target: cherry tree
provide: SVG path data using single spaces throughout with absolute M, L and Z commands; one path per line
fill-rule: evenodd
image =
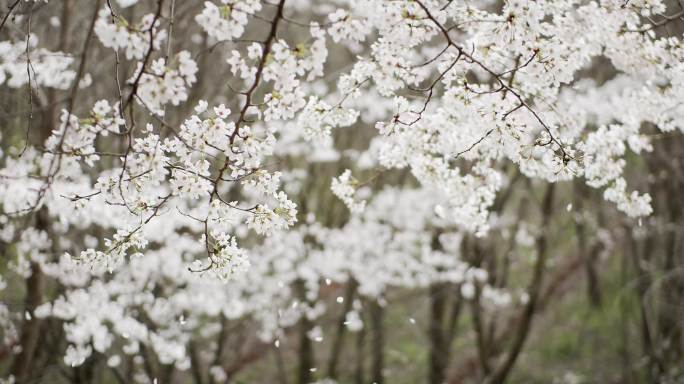
M 5 381 L 23 383 L 36 377 L 35 367 L 56 366 L 67 381 L 94 381 L 97 369 L 118 382 L 228 382 L 252 361 L 273 352 L 283 376 L 289 371 L 283 355 L 297 347 L 297 382 L 337 382 L 348 334 L 372 335 L 371 377 L 365 377 L 361 360 L 358 379 L 384 382 L 383 317 L 391 303 L 401 303 L 403 292 L 427 292 L 429 307 L 430 383 L 460 382 L 447 373 L 460 316 L 471 315 L 478 382 L 501 383 L 509 377 L 532 330 L 534 317 L 548 305 L 556 288 L 546 276 L 551 265 L 562 264 L 566 244 L 549 228 L 568 219 L 575 224 L 582 254 L 609 254 L 617 235 L 572 209 L 594 204 L 630 229 L 639 227 L 654 213 L 654 199 L 638 177 L 630 177 L 628 163 L 651 156 L 658 137 L 681 135 L 684 92 L 684 48 L 678 35 L 666 30 L 683 17 L 677 6 L 658 0 L 548 1 L 354 0 L 214 0 L 203 2 L 167 0 L 23 1 L 7 1 L 0 26 L 0 85 L 5 92 L 0 169 L 0 239 L 5 260 L 0 289 L 21 280 L 24 290 L 20 305 L 0 304 L 3 355 L 13 357 Z M 49 342 L 53 357 L 40 361 L 46 329 L 56 330 Z M 576 200 L 569 204 L 559 189 L 572 183 Z M 314 349 L 330 349 L 324 365 L 319 369 Z M 532 263 L 511 259 L 532 254 Z M 511 283 L 511 267 L 520 278 Z

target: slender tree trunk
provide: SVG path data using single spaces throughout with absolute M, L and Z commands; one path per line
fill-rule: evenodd
M 351 310 L 355 289 L 356 291 L 356 283 L 350 276 L 344 298 L 344 308 L 338 319 L 336 330 L 332 344 L 331 351 L 328 363 L 328 377 L 335 380 L 337 377 L 337 367 L 343 347 L 345 330 L 346 330 L 345 322 L 347 313 Z
M 366 326 L 365 324 L 358 332 L 356 336 L 356 348 L 355 371 L 355 384 L 365 384 L 364 375 L 365 342 Z M 359 314 L 363 317 L 363 311 Z
M 478 285 L 476 288 L 476 294 L 471 303 L 471 309 L 473 326 L 475 331 L 477 350 L 479 359 L 480 367 L 483 377 L 487 377 L 491 373 L 490 362 L 489 364 L 490 358 L 485 321 L 483 317 L 483 309 L 481 303 L 481 289 Z
M 628 304 L 626 298 L 622 297 L 619 299 L 620 311 L 620 325 L 621 347 L 622 374 L 621 381 L 625 384 L 630 384 L 634 382 L 632 371 L 632 365 L 630 353 L 629 321 L 628 316 Z M 621 258 L 620 278 L 622 287 L 626 287 L 628 284 L 628 264 L 629 260 L 625 257 Z
M 665 255 L 661 293 L 662 304 L 658 318 L 663 349 L 663 358 L 668 366 L 674 367 L 681 364 L 682 352 L 682 321 L 681 300 L 683 288 L 682 278 L 684 274 L 681 270 L 682 266 L 678 252 L 678 239 L 677 234 L 680 223 L 679 217 L 681 210 L 676 193 L 668 193 L 666 202 L 667 212 L 663 212 L 668 221 L 668 227 L 662 237 L 663 248 Z
M 490 384 L 500 384 L 505 382 L 513 366 L 517 360 L 529 333 L 542 288 L 543 276 L 545 270 L 548 253 L 549 225 L 553 209 L 553 201 L 555 185 L 552 183 L 548 185 L 542 204 L 542 232 L 537 239 L 536 247 L 537 249 L 537 258 L 533 272 L 532 280 L 528 289 L 529 299 L 523 311 L 522 317 L 511 348 L 501 364 L 494 372 L 490 379 L 486 382 Z
M 377 384 L 384 384 L 384 376 L 383 372 L 384 368 L 384 330 L 383 325 L 384 309 L 377 301 L 373 301 L 370 306 L 370 315 L 371 337 L 372 337 L 371 344 L 372 361 L 371 370 L 371 382 Z
M 443 328 L 447 299 L 446 295 L 448 286 L 443 283 L 436 283 L 429 286 L 430 312 L 430 317 L 428 333 L 429 339 L 429 382 L 432 384 L 440 384 L 444 382 L 446 365 L 448 360 L 447 341 Z
M 309 337 L 309 333 L 313 326 L 311 321 L 306 316 L 306 314 L 303 314 L 299 322 L 299 353 L 298 378 L 297 382 L 300 384 L 308 384 L 312 382 L 312 369 L 314 364 L 312 340 Z M 302 302 L 305 302 L 305 290 L 304 283 L 299 280 L 296 284 Z
M 644 255 L 651 263 L 648 273 L 658 272 L 658 287 L 652 286 L 657 280 L 651 279 L 647 292 L 646 299 L 656 303 L 651 309 L 654 321 L 650 324 L 649 330 L 654 352 L 652 369 L 657 373 L 656 380 L 663 380 L 672 370 L 681 368 L 683 347 L 681 299 L 684 289 L 682 266 L 684 262 L 678 245 L 681 226 L 682 207 L 681 202 L 682 181 L 684 177 L 681 166 L 681 137 L 657 142 L 652 155 L 647 158 L 651 174 L 658 175 L 650 185 L 650 193 L 654 198 L 654 213 L 655 219 L 649 227 L 647 241 L 654 245 L 644 247 Z M 663 260 L 655 258 L 660 255 Z M 647 315 L 644 320 L 648 321 Z M 646 321 L 645 326 L 649 325 Z
M 299 355 L 298 378 L 298 384 L 309 384 L 312 380 L 312 374 L 311 370 L 313 367 L 313 348 L 312 343 L 307 333 L 311 330 L 311 322 L 304 315 L 300 321 L 300 344 Z
M 27 294 L 25 298 L 25 316 L 19 340 L 21 350 L 15 359 L 11 370 L 18 384 L 28 383 L 31 375 L 31 368 L 40 336 L 41 320 L 35 316 L 34 312 L 35 308 L 41 304 L 45 282 L 44 275 L 39 263 L 31 262 L 31 275 L 26 281 L 26 286 Z
M 194 384 L 203 384 L 204 382 L 203 376 L 201 368 L 201 363 L 200 359 L 198 355 L 196 344 L 192 339 L 188 345 L 189 352 L 191 364 L 191 372 L 193 379 Z
M 584 201 L 587 196 L 586 185 L 580 180 L 575 180 L 574 185 L 574 203 L 577 214 L 575 218 L 575 226 L 577 237 L 578 249 L 583 261 L 587 283 L 587 294 L 590 302 L 593 307 L 597 308 L 601 306 L 601 296 L 599 282 L 596 270 L 595 261 L 596 255 L 594 251 L 595 247 L 589 247 L 586 231 L 586 227 L 584 211 Z
M 643 266 L 642 261 L 647 262 L 646 252 L 641 255 L 639 243 L 634 237 L 630 228 L 626 227 L 626 234 L 629 241 L 626 247 L 631 257 L 636 275 L 636 290 L 640 314 L 640 324 L 642 352 L 645 356 L 647 361 L 646 370 L 647 377 L 649 382 L 654 382 L 664 369 L 658 353 L 655 348 L 649 319 L 649 312 L 646 303 L 646 296 L 650 286 L 652 283 L 649 275 Z M 651 234 L 645 238 L 645 249 L 651 249 L 653 243 Z
M 277 379 L 280 384 L 287 384 L 288 382 L 287 374 L 284 363 L 282 353 L 280 347 L 276 347 L 274 352 L 275 356 L 277 369 L 278 379 Z

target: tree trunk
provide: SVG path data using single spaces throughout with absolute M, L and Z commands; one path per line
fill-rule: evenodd
M 446 365 L 448 360 L 448 350 L 447 352 L 448 341 L 443 330 L 443 325 L 446 309 L 446 297 L 448 286 L 443 283 L 432 284 L 429 288 L 430 310 L 430 319 L 428 332 L 430 349 L 429 350 L 429 383 L 434 384 L 440 384 L 444 383 Z
M 343 348 L 344 338 L 346 327 L 345 325 L 346 315 L 351 309 L 355 291 L 356 289 L 356 282 L 350 276 L 344 298 L 344 307 L 342 312 L 339 317 L 336 328 L 336 332 L 332 343 L 332 347 L 328 363 L 328 377 L 332 379 L 337 379 L 337 365 Z
M 39 264 L 31 262 L 31 275 L 26 281 L 26 286 L 27 294 L 25 298 L 25 317 L 20 336 L 19 343 L 21 350 L 15 359 L 11 370 L 18 384 L 28 383 L 31 375 L 31 367 L 36 351 L 40 334 L 41 320 L 35 316 L 34 312 L 35 308 L 41 304 L 45 281 L 43 272 Z
M 313 353 L 313 346 L 308 334 L 312 328 L 312 323 L 306 316 L 306 314 L 302 314 L 299 324 L 299 355 L 298 378 L 297 382 L 300 384 L 308 384 L 312 382 L 312 370 L 314 362 Z M 305 291 L 304 282 L 299 281 L 295 283 L 300 295 L 301 300 L 305 301 Z
M 372 355 L 371 378 L 372 378 L 371 382 L 377 384 L 384 384 L 384 378 L 383 372 L 384 368 L 384 332 L 383 325 L 384 309 L 377 301 L 373 301 L 370 306 L 370 322 L 372 337 L 371 351 Z
M 364 376 L 364 367 L 365 347 L 364 349 L 365 341 L 366 327 L 365 325 L 357 332 L 356 345 L 356 350 L 355 373 L 355 384 L 365 384 Z M 359 316 L 363 316 L 363 312 L 361 312 Z
M 575 218 L 575 226 L 578 249 L 584 265 L 587 282 L 587 294 L 590 302 L 593 307 L 598 308 L 601 306 L 601 296 L 599 283 L 595 265 L 596 261 L 596 255 L 598 248 L 589 246 L 587 237 L 584 210 L 584 201 L 587 197 L 586 185 L 580 180 L 575 180 L 574 185 L 574 203 L 577 214 Z
M 505 382 L 513 366 L 517 360 L 529 333 L 535 313 L 542 287 L 543 275 L 545 270 L 548 253 L 549 227 L 551 216 L 553 212 L 553 201 L 555 184 L 551 183 L 546 190 L 542 205 L 542 232 L 537 239 L 536 245 L 537 251 L 537 258 L 533 272 L 532 280 L 528 289 L 529 299 L 524 309 L 522 318 L 510 351 L 505 357 L 502 363 L 487 382 L 490 384 L 500 384 Z

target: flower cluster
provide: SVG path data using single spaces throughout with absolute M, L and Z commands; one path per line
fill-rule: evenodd
M 359 213 L 363 211 L 365 207 L 365 200 L 357 201 L 354 199 L 354 195 L 358 187 L 359 182 L 351 175 L 351 170 L 346 169 L 339 177 L 332 179 L 331 189 L 334 194 L 344 202 L 351 212 L 355 213 Z
M 197 81 L 196 74 L 198 69 L 196 64 L 188 51 L 182 51 L 177 54 L 174 61 L 178 67 L 172 68 L 168 66 L 165 59 L 161 58 L 153 62 L 148 70 L 144 69 L 141 62 L 136 71 L 129 81 L 134 84 L 138 81 L 138 89 L 137 98 L 140 103 L 152 112 L 158 115 L 164 115 L 164 106 L 169 103 L 176 106 L 182 102 L 187 100 L 190 87 Z
M 65 336 L 64 362 L 72 367 L 84 364 L 95 354 L 105 355 L 111 369 L 131 361 L 138 382 L 149 382 L 141 363 L 152 351 L 159 365 L 184 371 L 193 365 L 189 342 L 207 347 L 200 354 L 217 351 L 229 320 L 251 320 L 261 340 L 278 343 L 302 318 L 312 322 L 331 311 L 324 299 L 338 285 L 352 286 L 358 298 L 328 300 L 344 306 L 343 323 L 351 332 L 364 329 L 362 312 L 368 302 L 382 303 L 391 287 L 418 289 L 450 283 L 458 296 L 494 313 L 514 308 L 530 299 L 498 283 L 484 261 L 468 259 L 461 253 L 481 236 L 497 235 L 528 252 L 543 229 L 528 230 L 526 222 L 513 224 L 497 200 L 530 193 L 510 191 L 519 176 L 533 186 L 574 180 L 602 191 L 602 198 L 634 220 L 653 213 L 652 196 L 633 190 L 628 165 L 655 150 L 655 135 L 684 133 L 684 48 L 679 37 L 667 37 L 646 17 L 668 10 L 662 1 L 600 2 L 510 0 L 495 8 L 489 1 L 401 0 L 268 1 L 248 0 L 206 1 L 200 10 L 181 2 L 119 0 L 97 10 L 92 4 L 92 39 L 83 39 L 84 51 L 58 52 L 39 47 L 56 40 L 33 28 L 40 14 L 14 16 L 4 28 L 21 23 L 32 33 L 0 42 L 0 85 L 15 89 L 28 85 L 25 99 L 12 100 L 12 107 L 29 104 L 19 125 L 4 116 L 0 160 L 0 240 L 13 255 L 8 271 L 25 279 L 39 272 L 59 287 L 48 301 L 28 315 L 61 320 Z M 16 343 L 18 313 L 0 303 L 0 326 L 6 346 Z M 599 59 L 610 63 L 606 80 L 592 73 Z M 227 380 L 225 367 L 210 362 L 211 377 Z M 60 49 L 72 50 L 71 27 L 61 35 Z M 103 46 L 116 52 L 111 59 L 94 63 Z M 320 327 L 305 332 L 316 342 L 326 337 Z M 370 177 L 364 183 L 351 176 L 355 174 Z
M 261 10 L 262 6 L 258 0 L 241 0 L 237 1 L 221 0 L 222 5 L 218 6 L 212 2 L 208 1 L 204 2 L 204 10 L 194 18 L 207 34 L 219 41 L 230 40 L 238 38 L 243 35 L 245 28 L 249 21 L 248 16 Z
M 111 9 L 103 8 L 99 13 L 99 17 L 94 27 L 94 31 L 100 41 L 105 47 L 124 51 L 126 58 L 141 60 L 151 50 L 156 50 L 160 49 L 162 43 L 166 38 L 166 30 L 159 30 L 160 22 L 154 14 L 148 14 L 142 17 L 139 23 L 131 24 L 121 16 L 113 14 Z
M 30 83 L 37 86 L 60 89 L 67 89 L 75 79 L 77 73 L 71 68 L 74 60 L 68 55 L 62 52 L 52 52 L 42 48 L 38 48 L 38 38 L 35 34 L 31 34 L 23 41 L 0 41 L 0 85 L 5 84 L 12 88 L 18 88 Z

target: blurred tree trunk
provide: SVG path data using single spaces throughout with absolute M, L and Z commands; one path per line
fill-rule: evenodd
M 312 382 L 312 370 L 314 362 L 313 353 L 313 346 L 309 334 L 313 326 L 312 322 L 308 319 L 307 315 L 303 313 L 299 322 L 299 360 L 297 382 L 300 384 L 308 384 Z M 299 280 L 295 284 L 300 296 L 300 300 L 304 303 L 306 302 L 305 287 L 303 281 Z
M 649 228 L 658 245 L 655 249 L 648 248 L 646 252 L 656 252 L 663 257 L 660 266 L 660 286 L 658 290 L 659 300 L 656 312 L 658 336 L 658 344 L 661 348 L 659 374 L 666 377 L 680 369 L 683 356 L 682 318 L 684 314 L 681 305 L 681 298 L 684 293 L 684 262 L 680 248 L 681 240 L 682 210 L 681 198 L 684 178 L 681 159 L 684 158 L 681 148 L 683 144 L 681 138 L 676 137 L 671 139 L 658 141 L 651 156 L 648 157 L 648 165 L 652 174 L 656 176 L 650 192 L 654 198 L 654 213 L 655 225 Z M 651 299 L 657 299 L 655 293 Z
M 338 319 L 336 326 L 334 338 L 332 344 L 331 351 L 328 363 L 328 377 L 335 380 L 337 377 L 337 367 L 342 350 L 344 341 L 344 336 L 346 328 L 345 322 L 346 320 L 346 314 L 351 311 L 355 292 L 357 284 L 353 278 L 349 277 L 344 298 L 344 307 Z
M 31 375 L 31 369 L 33 360 L 35 356 L 40 334 L 41 324 L 41 320 L 35 316 L 34 311 L 41 303 L 45 284 L 45 278 L 39 263 L 31 262 L 31 275 L 26 281 L 26 295 L 24 303 L 25 309 L 25 316 L 19 340 L 19 345 L 21 349 L 15 359 L 11 370 L 18 384 L 28 383 Z M 38 229 L 45 226 L 44 219 L 39 219 Z M 38 216 L 43 217 L 42 209 Z
M 448 286 L 443 283 L 431 284 L 429 288 L 430 312 L 430 316 L 428 333 L 429 339 L 429 382 L 432 384 L 440 384 L 444 382 L 445 372 L 448 359 L 448 340 L 443 330 L 443 326 L 446 310 L 447 297 L 446 297 Z
M 364 346 L 365 344 L 366 324 L 357 332 L 356 339 L 356 348 L 355 371 L 354 375 L 355 377 L 355 384 L 365 384 L 364 376 L 364 366 L 365 350 Z M 364 312 L 360 310 L 359 316 L 363 319 Z
M 371 369 L 371 382 L 378 384 L 384 384 L 384 376 L 383 372 L 384 368 L 384 330 L 383 326 L 384 308 L 375 300 L 373 300 L 370 305 L 370 323 L 372 340 L 371 341 L 371 352 L 372 356 Z
M 592 306 L 596 308 L 601 307 L 601 295 L 599 282 L 596 270 L 596 259 L 598 248 L 589 246 L 589 242 L 586 227 L 586 216 L 584 208 L 584 201 L 589 198 L 587 188 L 583 180 L 574 180 L 573 201 L 575 211 L 576 209 L 575 220 L 575 227 L 578 250 L 583 261 L 587 283 L 587 295 Z
M 646 374 L 649 382 L 655 382 L 655 379 L 663 369 L 663 367 L 655 347 L 649 319 L 650 315 L 646 298 L 649 288 L 652 283 L 651 278 L 645 267 L 649 261 L 648 252 L 641 252 L 641 248 L 650 249 L 652 246 L 652 236 L 648 235 L 643 241 L 645 247 L 640 247 L 640 242 L 636 240 L 632 229 L 628 226 L 625 231 L 629 240 L 626 244 L 627 251 L 631 257 L 633 266 L 636 273 L 636 293 L 639 307 L 640 319 L 640 326 L 642 353 L 645 357 L 647 369 Z
M 630 384 L 634 382 L 631 353 L 631 347 L 629 331 L 629 309 L 628 302 L 625 297 L 619 297 L 620 317 L 620 326 L 621 346 L 620 351 L 622 366 L 621 381 L 625 384 Z M 620 284 L 623 288 L 628 285 L 629 273 L 629 259 L 623 256 L 620 261 Z
M 528 301 L 524 308 L 522 316 L 509 353 L 505 356 L 503 361 L 494 372 L 487 383 L 492 384 L 500 384 L 505 382 L 508 377 L 513 366 L 517 360 L 527 339 L 537 307 L 542 289 L 543 280 L 548 254 L 550 232 L 549 226 L 553 212 L 553 208 L 555 184 L 551 183 L 547 187 L 543 200 L 541 210 L 542 219 L 541 228 L 542 232 L 539 235 L 536 242 L 537 258 L 535 262 L 533 273 L 532 280 L 528 289 Z

